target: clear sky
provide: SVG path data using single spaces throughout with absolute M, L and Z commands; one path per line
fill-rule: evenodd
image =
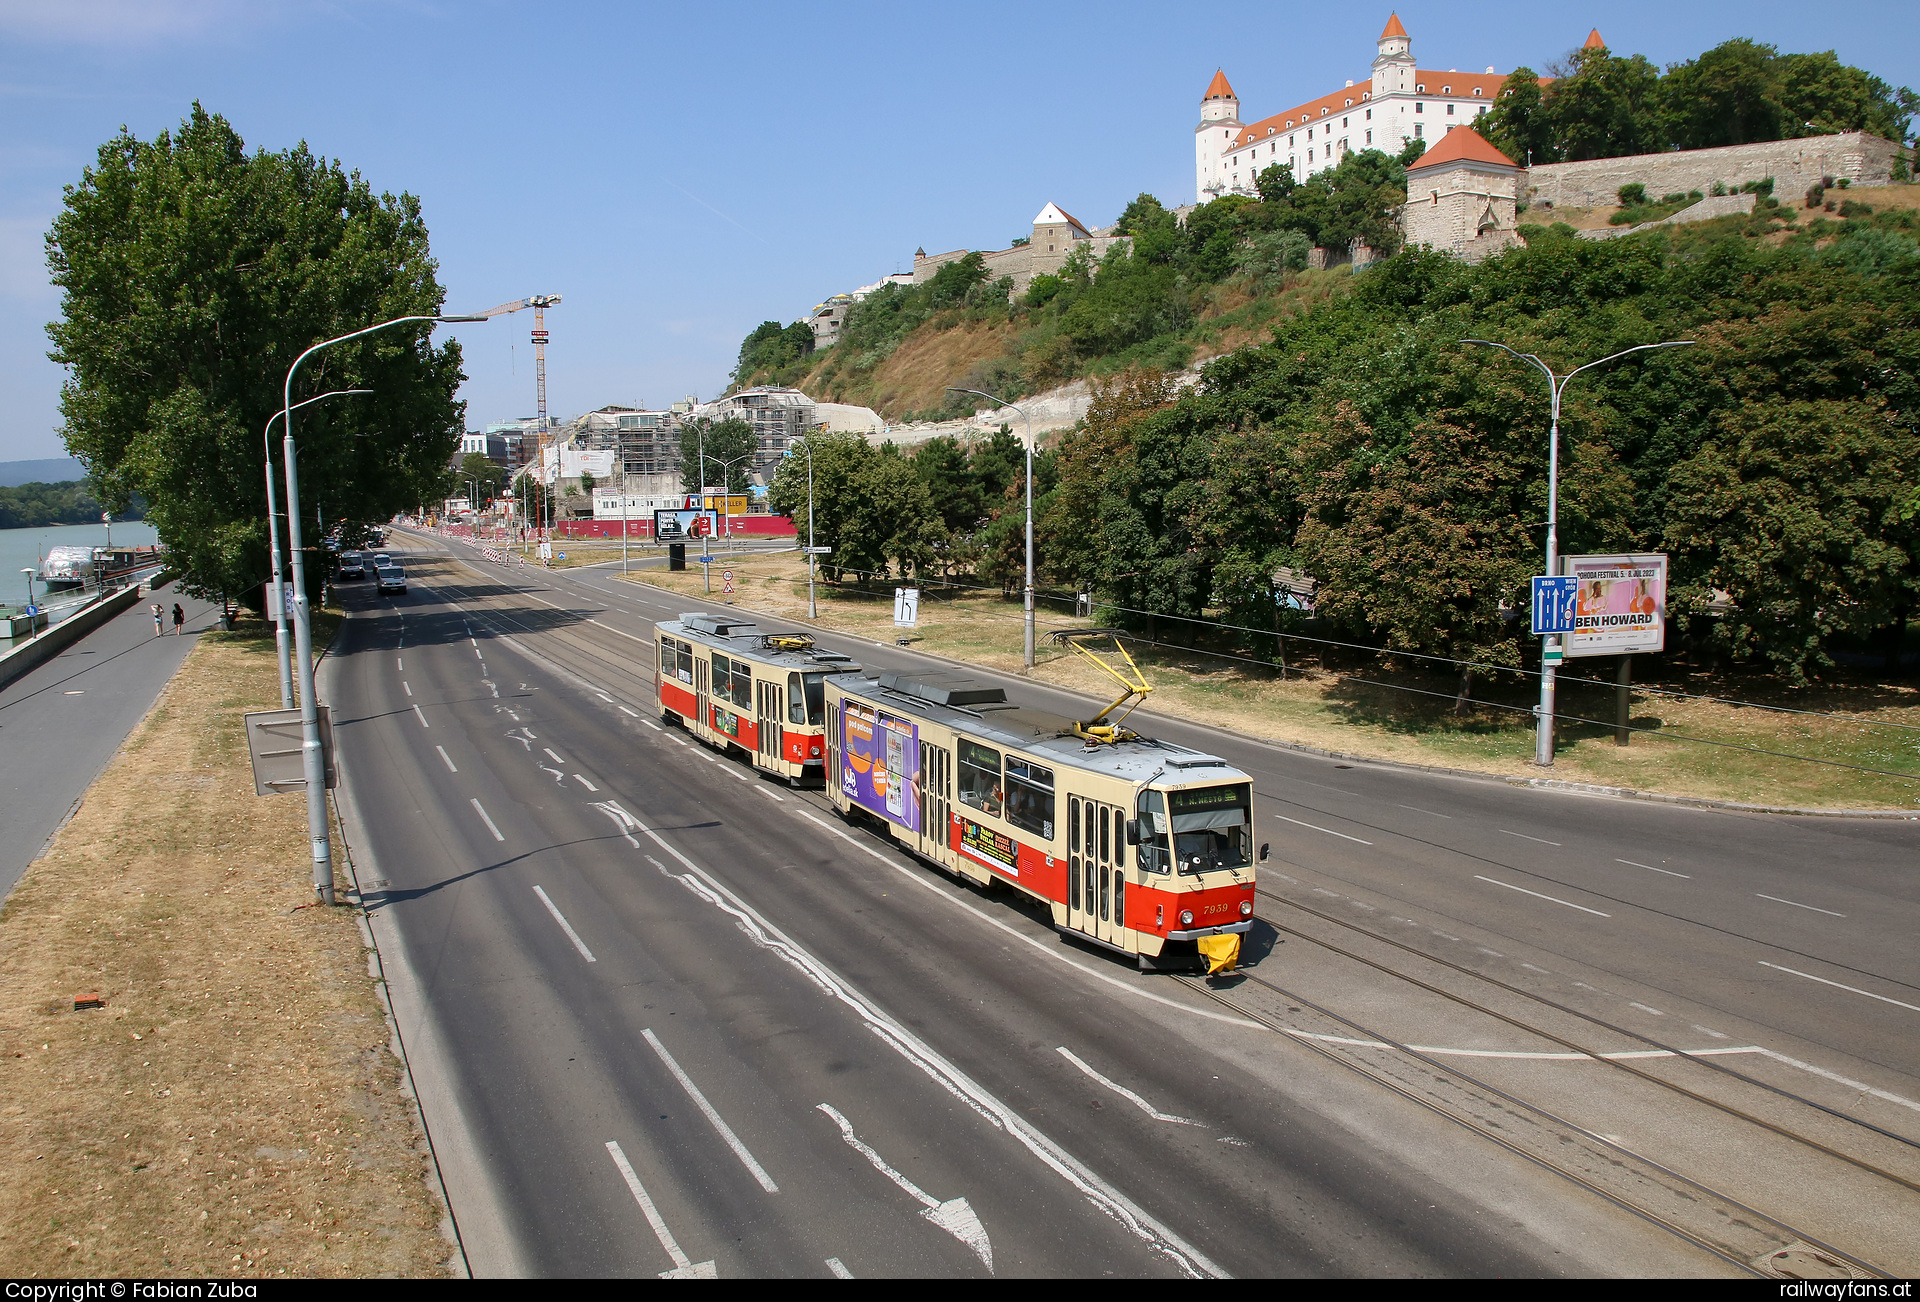
M 251 146 L 278 149 L 303 140 L 385 188 L 421 196 L 451 311 L 476 310 L 536 292 L 565 295 L 548 317 L 550 410 L 559 417 L 611 403 L 655 405 L 721 390 L 743 335 L 762 319 L 793 320 L 826 296 L 910 267 L 914 249 L 1003 248 L 1051 200 L 1089 224 L 1107 224 L 1138 191 L 1191 202 L 1197 103 L 1216 66 L 1226 69 L 1248 121 L 1367 76 L 1390 6 L 1267 3 L 1223 7 L 1132 3 L 555 4 L 386 0 L 0 0 L 0 460 L 59 456 L 59 369 L 44 358 L 59 296 L 46 282 L 42 237 L 68 185 L 122 123 L 144 139 L 178 124 L 195 98 L 230 120 Z M 1591 8 L 1489 0 L 1470 5 L 1411 0 L 1397 4 L 1423 68 L 1540 67 L 1579 45 L 1596 22 L 1613 50 L 1677 62 L 1735 35 L 1793 51 L 1828 49 L 1898 85 L 1920 83 L 1920 4 L 1863 0 L 1843 5 L 1614 1 Z M 534 411 L 528 313 L 459 329 L 467 358 L 469 427 Z

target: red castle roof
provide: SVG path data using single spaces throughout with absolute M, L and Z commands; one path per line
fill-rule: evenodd
M 1219 98 L 1234 99 L 1238 98 L 1225 76 L 1223 70 L 1217 70 L 1203 97 L 1203 101 Z
M 1398 18 L 1397 11 L 1390 14 L 1390 19 L 1383 30 L 1379 39 L 1395 38 L 1407 38 L 1408 34 Z
M 1469 126 L 1462 125 L 1449 130 L 1413 164 L 1408 169 L 1410 176 L 1414 173 L 1443 164 L 1462 161 L 1484 163 L 1511 169 L 1517 165 L 1501 151 L 1487 141 Z
M 1591 30 L 1582 48 L 1587 49 L 1606 48 L 1606 43 L 1596 28 Z

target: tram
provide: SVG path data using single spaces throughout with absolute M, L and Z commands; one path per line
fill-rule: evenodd
M 749 621 L 698 612 L 656 624 L 657 692 L 663 720 L 796 786 L 821 785 L 825 769 L 825 684 L 831 675 L 860 672 L 861 666 L 849 657 L 819 649 L 806 634 L 768 634 Z
M 1201 959 L 1211 973 L 1233 968 L 1254 912 L 1255 876 L 1250 776 L 1220 758 L 1139 735 L 1119 723 L 1150 690 L 1116 637 L 1106 658 L 1088 651 L 1087 638 L 1112 635 L 1094 629 L 1061 638 L 1122 682 L 1124 695 L 1089 723 L 1009 702 L 1004 689 L 940 670 L 826 677 L 827 795 L 840 812 L 873 822 L 905 850 L 978 883 L 1002 882 L 1050 906 L 1055 928 L 1135 958 L 1142 970 L 1191 967 Z M 1102 721 L 1123 703 L 1128 707 L 1112 724 Z

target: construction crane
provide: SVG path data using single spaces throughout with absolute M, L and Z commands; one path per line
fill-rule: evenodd
M 561 296 L 557 294 L 532 296 L 523 301 L 536 312 L 532 334 L 536 366 L 536 375 L 539 465 L 545 470 L 545 454 L 550 436 L 544 363 L 544 352 L 549 334 L 544 327 L 544 309 L 561 303 Z M 552 483 L 547 484 L 546 521 L 551 526 Z M 558 457 L 553 478 L 558 479 Z
M 1153 689 L 1121 642 L 1122 631 L 1113 629 L 1055 630 L 1048 635 L 1050 640 L 1085 658 L 1120 685 L 1123 690 L 1115 700 L 1090 720 L 1073 722 L 1073 734 L 1087 740 L 1090 749 L 1100 744 L 1138 739 L 1138 734 L 1123 726 L 1124 718 L 1140 705 Z M 1122 712 L 1110 722 L 1102 722 L 1117 709 Z M 1108 646 L 1098 645 L 1104 639 Z

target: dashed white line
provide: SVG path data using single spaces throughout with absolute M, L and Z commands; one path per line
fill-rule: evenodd
M 838 1279 L 849 1280 L 856 1278 L 852 1272 L 837 1258 L 837 1257 L 826 1259 L 825 1263 L 833 1275 Z
M 1707 1035 L 1712 1038 L 1723 1040 L 1730 1038 L 1727 1034 L 1696 1024 L 1692 1024 L 1692 1029 Z
M 1756 893 L 1756 897 L 1839 918 L 1846 918 L 1847 915 L 1829 910 L 1761 893 Z
M 541 886 L 535 885 L 533 890 L 585 960 L 591 963 L 597 961 L 590 950 Z
M 660 1243 L 674 1263 L 675 1270 L 660 1273 L 662 1278 L 717 1278 L 716 1262 L 693 1263 L 675 1240 L 617 1141 L 608 1141 L 605 1145 Z
M 559 756 L 551 747 L 543 747 L 544 752 L 558 763 L 564 765 L 566 762 L 563 757 Z
M 651 730 L 658 732 L 663 731 L 661 727 L 649 720 L 642 718 L 640 721 Z
M 400 671 L 404 671 L 404 665 L 403 658 L 396 658 L 396 668 Z
M 1443 814 L 1417 807 L 1401 804 L 1396 807 L 1444 819 L 1452 820 L 1453 816 Z
M 497 842 L 505 839 L 486 812 L 477 798 L 472 798 L 470 802 Z
M 1662 1011 L 1644 1004 L 1634 1001 L 1629 1001 L 1629 1006 L 1656 1016 L 1666 1016 Z
M 1562 843 L 1504 829 L 1495 829 L 1503 834 L 1511 836 L 1557 847 L 1561 847 Z
M 1639 868 L 1654 872 L 1691 880 L 1690 875 L 1622 859 L 1616 859 L 1615 862 L 1625 865 Z
M 448 768 L 450 772 L 458 772 L 457 768 L 444 748 L 444 747 L 436 745 L 436 749 Z
M 414 704 L 411 708 L 418 718 L 423 728 L 430 728 L 430 725 L 426 719 L 418 704 Z
M 582 775 L 574 773 L 573 777 L 590 791 L 595 792 L 599 790 L 592 782 Z
M 755 790 L 777 802 L 784 803 L 785 798 L 773 791 L 763 785 L 755 787 Z
M 671 737 L 675 742 L 684 746 L 689 744 L 686 740 L 676 735 Z
M 413 695 L 409 684 L 403 680 L 403 688 L 407 696 L 411 698 Z
M 1612 915 L 1567 901 L 1504 882 L 1475 874 L 1475 879 L 1502 887 L 1598 916 L 1610 918 Z
M 1135 1105 L 1155 1120 L 1178 1124 L 1197 1126 L 1203 1124 L 1192 1119 L 1162 1112 L 1156 1109 L 1140 1095 L 1099 1072 L 1065 1046 L 1059 1046 L 1057 1051 L 1086 1075 Z
M 638 713 L 623 705 L 616 706 L 621 712 L 625 713 L 631 717 L 639 718 Z
M 777 1185 L 747 1149 L 661 1042 L 651 1028 L 643 1029 L 643 1036 L 731 1149 L 765 1191 L 771 1194 L 779 1192 Z
M 1274 817 L 1293 824 L 1366 845 L 1373 846 L 1373 842 L 1321 827 L 1282 815 L 1275 814 Z
M 1915 1011 L 1920 1013 L 1920 1006 L 1904 1002 L 1796 970 L 1783 967 L 1769 962 L 1761 961 L 1760 965 L 1835 987 L 1846 991 Z
M 612 697 L 602 692 L 596 692 L 595 694 L 600 696 L 602 700 L 608 703 L 615 703 Z

